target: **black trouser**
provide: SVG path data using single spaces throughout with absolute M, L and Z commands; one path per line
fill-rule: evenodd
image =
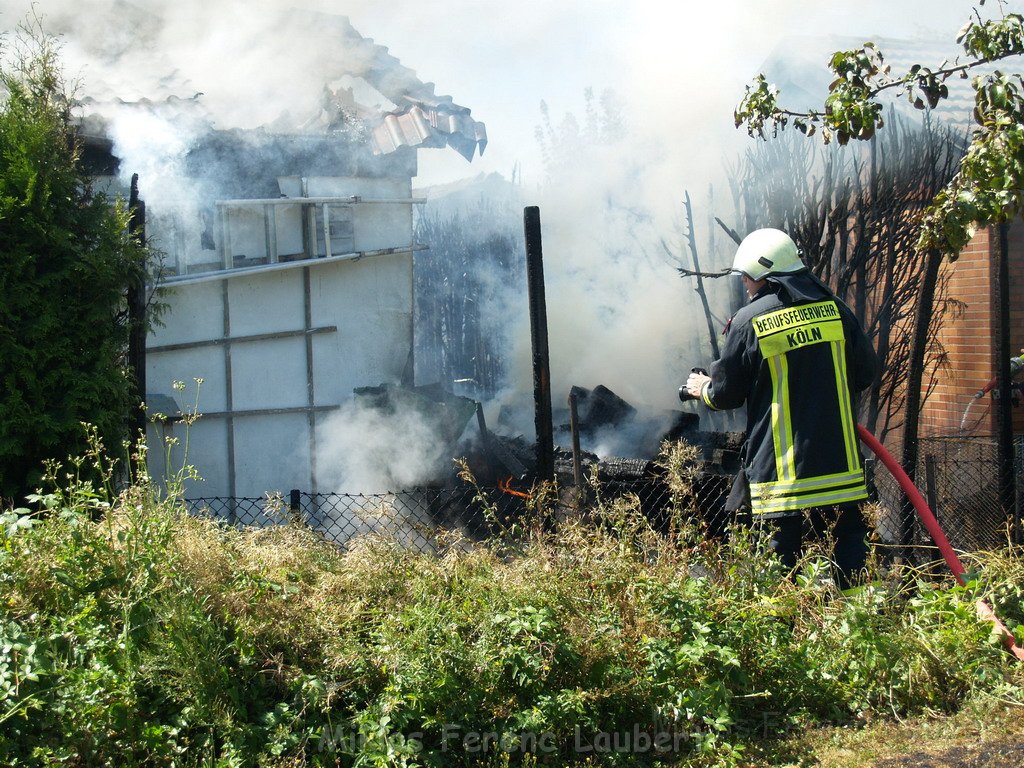
M 804 510 L 802 514 L 760 521 L 770 533 L 769 545 L 787 567 L 794 568 L 802 551 L 804 540 L 818 540 L 830 535 L 834 540 L 833 560 L 839 589 L 845 589 L 856 583 L 865 566 L 868 550 L 867 540 L 868 528 L 858 504 L 847 504 L 834 508 L 817 508 Z

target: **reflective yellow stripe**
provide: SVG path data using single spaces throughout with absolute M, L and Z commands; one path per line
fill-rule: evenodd
M 840 341 L 844 339 L 844 334 L 841 319 L 805 323 L 795 327 L 790 327 L 758 338 L 762 354 L 766 357 L 781 355 L 800 348 L 820 343 Z
M 754 514 L 767 514 L 778 512 L 792 511 L 817 507 L 828 507 L 868 499 L 867 487 L 860 486 L 850 489 L 826 493 L 795 497 L 773 497 L 765 500 L 751 499 L 751 509 Z
M 792 480 L 796 478 L 788 385 L 788 364 L 784 356 L 777 356 L 768 359 L 773 388 L 773 401 L 771 407 L 772 432 L 776 462 L 776 475 L 781 480 Z
M 704 404 L 711 409 L 717 411 L 722 409 L 717 408 L 711 400 L 709 394 L 710 386 L 711 382 L 706 382 L 701 390 L 701 399 Z
M 779 480 L 796 480 L 796 469 L 794 435 L 790 395 L 788 362 L 785 356 L 780 356 L 782 375 L 782 418 L 781 422 L 782 440 L 784 451 L 782 455 L 782 465 L 785 472 L 779 475 Z
M 838 504 L 867 498 L 867 489 L 863 473 L 859 472 L 813 478 L 795 484 L 767 483 L 751 484 L 751 505 L 754 512 L 761 513 L 783 511 Z
M 848 467 L 851 471 L 860 466 L 859 456 L 854 424 L 855 418 L 852 405 L 846 367 L 845 341 L 837 341 L 832 343 L 832 353 L 835 371 L 835 377 L 840 415 Z
M 750 483 L 751 495 L 799 492 L 824 488 L 841 486 L 857 482 L 863 482 L 864 478 L 863 470 L 858 469 L 854 471 L 818 476 L 810 478 L 797 480 L 791 482 L 771 481 L 760 483 Z

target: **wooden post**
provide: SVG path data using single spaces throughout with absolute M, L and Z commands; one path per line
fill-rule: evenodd
M 548 339 L 540 216 L 538 207 L 531 206 L 524 209 L 524 229 L 527 257 L 527 274 L 533 357 L 535 411 L 535 424 L 537 436 L 537 477 L 543 481 L 554 481 L 554 456 Z

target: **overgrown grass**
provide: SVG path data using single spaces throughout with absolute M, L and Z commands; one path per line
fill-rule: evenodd
M 812 552 L 795 580 L 742 528 L 725 541 L 706 540 L 688 520 L 686 463 L 677 448 L 666 455 L 679 505 L 671 534 L 655 533 L 643 518 L 635 499 L 600 499 L 587 522 L 565 519 L 552 529 L 544 500 L 506 536 L 473 548 L 454 538 L 438 542 L 439 555 L 411 553 L 386 540 L 367 538 L 342 551 L 301 527 L 238 530 L 186 514 L 173 499 L 159 499 L 144 478 L 118 495 L 69 480 L 69 489 L 41 498 L 46 516 L 5 513 L 0 538 L 0 756 L 9 765 L 343 765 L 350 766 L 555 765 L 761 765 L 808 727 L 858 725 L 953 711 L 985 694 L 1019 703 L 1020 671 L 975 612 L 975 599 L 990 595 L 1011 625 L 1020 622 L 1024 559 L 1016 549 L 976 557 L 977 578 L 965 587 L 906 578 L 878 580 L 851 597 L 835 593 L 824 558 Z

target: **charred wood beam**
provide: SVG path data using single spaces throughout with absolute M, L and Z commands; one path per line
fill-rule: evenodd
M 527 467 L 514 456 L 509 450 L 505 448 L 501 441 L 493 437 L 487 427 L 482 404 L 478 402 L 476 406 L 476 413 L 481 440 L 489 461 L 494 458 L 502 465 L 505 470 L 517 479 L 522 479 L 528 472 Z M 494 470 L 493 464 L 489 469 Z
M 719 272 L 705 272 L 687 269 L 679 267 L 681 268 L 676 268 L 678 273 L 683 277 L 696 277 L 716 279 L 719 278 L 726 277 L 732 274 L 731 270 L 725 269 Z
M 742 239 L 737 232 L 726 225 L 719 217 L 715 217 L 715 220 L 731 239 L 738 245 L 740 244 Z
M 540 218 L 539 207 L 529 206 L 524 209 L 524 229 L 527 259 L 527 275 L 533 359 L 535 411 L 535 424 L 537 436 L 537 477 L 543 481 L 553 481 L 555 476 L 550 376 L 550 366 Z

